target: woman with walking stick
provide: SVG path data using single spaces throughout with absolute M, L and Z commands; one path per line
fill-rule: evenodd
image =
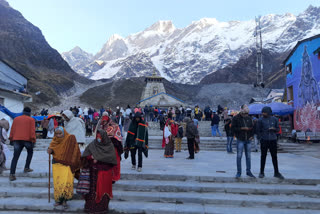
M 64 209 L 68 209 L 67 201 L 71 200 L 73 196 L 74 173 L 80 169 L 80 160 L 81 154 L 75 136 L 67 133 L 63 127 L 57 127 L 55 130 L 55 135 L 51 142 L 47 152 L 53 156 L 52 165 L 53 176 L 55 205 L 53 206 L 58 206 L 62 205 Z

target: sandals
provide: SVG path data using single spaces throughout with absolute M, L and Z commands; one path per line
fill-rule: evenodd
M 66 204 L 59 203 L 55 203 L 54 206 L 55 207 L 61 206 L 64 208 L 62 209 L 66 209 L 65 210 L 69 208 L 70 207 Z
M 63 204 L 59 203 L 55 203 L 54 206 L 55 207 L 61 206 Z
M 69 208 L 69 207 L 65 202 L 64 204 L 62 204 L 64 210 L 65 208 L 65 210 Z

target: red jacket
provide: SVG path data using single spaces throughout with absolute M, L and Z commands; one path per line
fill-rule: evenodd
M 9 136 L 10 141 L 16 141 L 20 140 L 23 141 L 27 141 L 35 143 L 36 142 L 35 125 L 35 120 L 29 116 L 23 115 L 22 116 L 16 117 L 14 120 L 11 128 L 10 137 Z

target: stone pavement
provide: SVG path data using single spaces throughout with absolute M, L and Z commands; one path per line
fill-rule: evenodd
M 245 160 L 243 156 L 243 177 L 239 180 L 234 178 L 236 171 L 236 155 L 218 151 L 201 151 L 196 156 L 195 160 L 185 160 L 188 155 L 187 150 L 176 154 L 174 159 L 163 159 L 163 150 L 149 150 L 149 158 L 144 158 L 143 171 L 139 173 L 132 170 L 130 160 L 122 159 L 122 179 L 114 185 L 114 199 L 109 203 L 113 213 L 241 213 L 291 213 L 320 213 L 320 159 L 308 156 L 285 153 L 279 154 L 279 164 L 281 173 L 287 178 L 283 181 L 273 178 L 273 169 L 270 154 L 267 158 L 265 174 L 266 179 L 252 179 L 245 176 Z M 5 213 L 11 211 L 22 213 L 29 211 L 33 213 L 41 212 L 45 213 L 52 212 L 61 213 L 61 211 L 53 208 L 53 203 L 47 204 L 47 191 L 48 155 L 43 151 L 35 151 L 31 166 L 35 171 L 29 174 L 22 173 L 26 156 L 25 149 L 20 158 L 17 169 L 17 180 L 9 183 L 7 171 L 0 175 L 0 213 Z M 82 211 L 84 202 L 76 195 L 75 200 L 71 201 L 68 212 L 78 213 Z M 259 153 L 252 153 L 252 172 L 257 176 L 259 171 L 260 159 Z M 9 155 L 7 164 L 9 168 L 12 159 Z

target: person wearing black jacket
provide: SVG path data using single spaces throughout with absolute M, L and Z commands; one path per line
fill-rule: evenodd
M 184 121 L 186 124 L 186 134 L 188 145 L 189 157 L 186 159 L 194 159 L 194 155 L 195 151 L 194 150 L 195 142 L 195 138 L 199 136 L 198 130 L 196 126 L 192 120 L 188 117 L 187 116 L 184 120 Z
M 224 128 L 226 133 L 227 139 L 227 152 L 230 153 L 228 154 L 233 153 L 232 148 L 232 144 L 234 135 L 233 133 L 232 126 L 231 122 L 232 122 L 230 118 L 226 119 L 225 127 Z
M 243 105 L 242 104 L 241 109 L 239 114 L 233 118 L 232 123 L 232 129 L 237 139 L 237 171 L 236 178 L 240 178 L 241 176 L 241 162 L 243 151 L 244 150 L 245 151 L 246 161 L 246 167 L 247 167 L 246 171 L 248 176 L 254 178 L 255 178 L 251 171 L 251 140 L 253 139 L 254 133 L 254 126 L 252 118 L 248 115 L 249 113 L 249 109 L 247 105 Z
M 213 111 L 213 115 L 211 119 L 211 124 L 212 136 L 215 137 L 216 137 L 216 133 L 218 133 L 220 137 L 222 136 L 219 130 L 219 126 L 220 118 L 216 113 L 217 112 Z
M 285 179 L 284 178 L 280 173 L 278 168 L 277 153 L 277 137 L 276 133 L 278 133 L 280 129 L 278 123 L 278 119 L 272 116 L 271 117 L 272 111 L 273 110 L 269 107 L 264 107 L 262 110 L 263 117 L 258 120 L 258 124 L 257 131 L 258 139 L 260 139 L 261 149 L 261 161 L 259 178 L 264 178 L 264 171 L 267 153 L 269 148 L 272 157 L 272 161 L 274 168 L 274 177 L 281 179 Z

